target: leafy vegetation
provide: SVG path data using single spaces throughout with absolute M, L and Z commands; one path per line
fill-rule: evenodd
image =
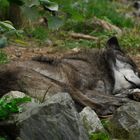
M 47 29 L 43 28 L 45 27 L 39 26 L 37 27 L 32 29 L 29 31 L 28 29 L 27 34 L 30 35 L 31 33 L 32 37 L 35 37 L 33 38 L 37 39 L 41 41 L 45 41 L 46 40 L 48 36 L 48 32 Z
M 9 62 L 7 61 L 9 61 L 7 56 L 5 52 L 1 50 L 0 51 L 0 64 L 4 64 Z
M 94 133 L 91 133 L 89 139 L 92 140 L 111 140 L 111 139 L 108 133 L 106 132 L 98 132 Z M 109 120 L 105 119 L 102 119 L 101 122 L 103 126 L 107 131 L 109 123 Z
M 9 116 L 13 113 L 17 113 L 21 111 L 21 108 L 19 106 L 20 104 L 31 101 L 31 98 L 27 97 L 19 98 L 9 99 L 9 97 L 4 97 L 0 99 L 0 120 L 4 120 L 8 118 L 9 118 Z
M 6 140 L 6 138 L 2 137 L 0 137 L 0 140 Z
M 93 140 L 110 140 L 110 139 L 107 133 L 103 132 L 98 132 L 90 134 L 90 138 L 88 139 Z
M 93 18 L 95 16 L 99 18 L 104 19 L 114 24 L 119 26 L 120 27 L 133 27 L 134 23 L 133 22 L 130 18 L 126 18 L 123 14 L 121 14 L 117 11 L 118 9 L 117 3 L 113 2 L 113 3 L 108 0 L 107 1 L 103 0 L 76 0 L 78 1 L 70 0 L 65 1 L 61 0 L 53 0 L 56 2 L 60 5 L 60 11 L 62 11 L 63 12 L 65 16 L 64 17 L 70 21 L 79 22 L 84 21 L 88 19 Z
M 139 39 L 140 33 L 139 28 L 134 28 L 131 30 L 126 30 L 123 34 L 120 39 L 121 39 L 122 43 L 122 45 L 126 48 L 130 48 L 128 49 L 133 48 L 140 48 L 140 37 Z
M 125 49 L 134 53 L 139 53 L 140 49 L 140 24 L 137 19 L 132 16 L 125 16 L 129 13 L 129 9 L 127 5 L 124 5 L 118 1 L 114 0 L 0 0 L 0 48 L 3 48 L 13 42 L 22 46 L 29 46 L 29 43 L 32 42 L 37 46 L 44 45 L 45 47 L 46 40 L 50 40 L 54 47 L 62 51 L 62 49 L 85 48 L 99 48 L 104 46 L 107 39 L 111 36 L 115 35 L 119 37 L 121 44 Z M 6 119 L 13 113 L 18 113 L 20 110 L 19 104 L 20 104 L 31 100 L 27 98 L 11 99 L 10 101 L 9 98 L 0 98 L 0 119 L 2 120 Z M 112 30 L 108 30 L 97 24 L 93 24 L 97 21 L 93 19 L 100 19 L 118 28 L 123 32 L 120 34 Z M 88 35 L 93 36 L 98 38 L 98 40 L 89 40 L 81 38 L 77 39 L 72 38 L 70 35 L 71 32 L 82 33 Z M 92 133 L 90 136 L 90 140 L 110 140 L 108 134 L 99 132 L 97 133 Z M 2 49 L 0 51 L 0 64 L 4 64 L 9 62 L 8 57 Z M 101 121 L 106 129 L 108 123 L 107 121 Z M 0 140 L 4 140 L 5 138 L 0 137 Z
M 31 98 L 27 97 L 19 98 L 14 98 L 7 96 L 0 98 L 0 121 L 8 119 L 13 113 L 18 113 L 22 111 L 22 108 L 18 105 L 20 105 L 27 102 L 31 101 Z M 0 140 L 7 140 L 6 136 L 0 136 Z
M 118 33 L 104 29 L 99 26 L 94 24 L 94 17 L 101 19 L 109 23 L 118 27 L 122 30 L 123 34 L 119 36 L 122 44 L 126 49 L 131 48 L 138 49 L 140 44 L 139 37 L 140 33 L 138 32 L 140 25 L 135 23 L 134 19 L 131 17 L 125 16 L 127 10 L 128 12 L 128 7 L 119 3 L 118 1 L 102 0 L 66 0 L 68 1 L 62 0 L 22 0 L 24 1 L 18 0 L 1 0 L 2 4 L 1 7 L 5 8 L 5 12 L 8 10 L 6 10 L 13 2 L 19 6 L 22 13 L 24 15 L 22 19 L 23 21 L 21 27 L 22 30 L 18 30 L 14 29 L 14 27 L 11 22 L 7 21 L 1 22 L 0 27 L 5 28 L 1 32 L 2 35 L 8 36 L 12 34 L 12 38 L 20 36 L 20 42 L 26 42 L 30 39 L 34 42 L 39 43 L 38 46 L 40 46 L 40 42 L 45 42 L 47 39 L 52 41 L 55 46 L 61 49 L 63 48 L 68 49 L 78 47 L 87 47 L 91 48 L 96 47 L 100 47 L 104 46 L 107 38 L 114 35 L 118 35 Z M 82 39 L 76 40 L 70 37 L 68 33 L 72 31 L 79 33 L 82 33 L 97 37 L 99 38 L 99 41 L 94 41 Z M 23 30 L 24 34 L 20 35 Z M 27 19 L 31 21 L 26 22 Z M 4 22 L 4 26 L 2 25 Z M 10 27 L 10 29 L 6 27 Z M 11 40 L 11 35 L 10 38 Z

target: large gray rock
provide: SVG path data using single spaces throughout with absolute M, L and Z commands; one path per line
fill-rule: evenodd
M 89 107 L 85 107 L 80 113 L 80 118 L 83 123 L 83 124 L 85 128 L 89 134 L 92 133 L 101 131 L 101 132 L 105 131 L 103 126 L 100 120 L 97 115 L 94 111 L 95 110 L 93 110 Z
M 80 118 L 74 106 L 73 100 L 71 98 L 68 93 L 59 93 L 51 97 L 44 103 L 39 105 L 34 103 L 30 103 L 32 104 L 26 106 L 26 111 L 17 116 L 15 121 L 16 123 L 16 128 L 13 128 L 13 130 L 17 130 L 16 135 L 11 131 L 9 135 L 12 137 L 24 140 L 88 140 L 88 136 L 80 121 Z
M 118 138 L 130 140 L 140 140 L 140 103 L 138 102 L 130 102 L 132 103 L 127 103 L 127 104 L 119 108 L 118 109 L 111 120 L 110 124 L 110 128 L 109 129 L 112 134 L 115 138 Z

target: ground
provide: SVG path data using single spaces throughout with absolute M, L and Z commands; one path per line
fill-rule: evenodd
M 40 47 L 42 48 L 36 47 L 33 48 L 29 47 L 31 48 L 25 47 L 27 48 L 23 47 L 15 46 L 9 45 L 11 46 L 6 47 L 3 49 L 6 53 L 7 54 L 10 61 L 22 61 L 31 60 L 32 57 L 40 55 L 53 55 L 51 56 L 57 55 L 61 55 L 62 53 L 63 52 L 59 53 L 61 52 L 59 51 L 54 47 Z M 140 70 L 140 55 L 138 54 L 130 54 L 128 53 L 135 62 L 139 68 Z M 74 49 L 67 51 L 69 52 L 74 51 L 72 50 Z

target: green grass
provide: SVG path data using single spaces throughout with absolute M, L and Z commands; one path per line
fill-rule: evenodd
M 85 40 L 81 39 L 76 41 L 77 40 L 71 40 L 73 39 L 69 40 L 64 41 L 64 42 L 61 46 L 61 47 L 70 49 L 77 48 L 93 48 L 97 47 L 96 44 L 97 43 L 93 41 Z
M 6 140 L 6 138 L 2 137 L 0 137 L 0 140 Z
M 134 30 L 129 30 L 125 31 L 121 37 L 120 36 L 121 44 L 126 48 L 133 48 L 131 49 L 136 48 L 134 49 L 139 48 L 140 48 L 140 34 L 139 29 L 132 29 Z
M 9 61 L 7 56 L 5 52 L 1 50 L 0 51 L 0 64 L 4 64 L 9 62 L 7 61 Z
M 139 48 L 140 44 L 139 34 L 135 36 L 135 33 L 131 33 L 131 31 L 134 27 L 134 23 L 132 19 L 128 18 L 125 17 L 124 12 L 119 12 L 123 9 L 126 9 L 121 4 L 115 1 L 105 0 L 88 0 L 88 2 L 81 0 L 66 0 L 68 1 L 62 0 L 52 0 L 59 4 L 59 11 L 58 16 L 62 18 L 65 22 L 64 26 L 56 30 L 51 30 L 44 26 L 39 26 L 31 28 L 31 27 L 25 29 L 26 35 L 30 36 L 30 40 L 34 41 L 38 47 L 40 44 L 44 45 L 47 39 L 51 40 L 56 47 L 70 49 L 77 47 L 83 47 L 92 48 L 99 47 L 97 48 L 104 47 L 105 43 L 108 38 L 112 36 L 117 35 L 117 33 L 103 29 L 103 27 L 96 25 L 93 24 L 94 20 L 93 22 L 94 17 L 96 17 L 104 20 L 121 28 L 122 29 L 128 28 L 127 33 L 124 33 L 120 38 L 122 44 L 125 48 L 129 48 L 131 47 L 135 48 Z M 78 32 L 95 36 L 99 38 L 100 40 L 99 42 L 80 39 L 79 40 L 75 40 L 69 37 L 68 34 L 69 30 L 70 31 Z M 61 32 L 64 32 L 65 36 L 62 35 Z M 130 30 L 129 32 L 128 30 L 129 28 Z
M 123 32 L 123 33 L 119 38 L 120 44 L 122 47 L 123 48 L 127 51 L 132 54 L 136 54 L 140 53 L 140 32 L 139 28 L 140 30 L 140 25 L 138 26 L 136 26 L 136 27 L 132 29 L 128 29 Z
M 98 132 L 94 133 L 90 134 L 90 135 L 89 139 L 92 140 L 110 140 L 109 135 L 107 133 L 103 132 Z
M 96 17 L 102 19 L 123 29 L 124 28 L 128 28 L 133 29 L 134 23 L 131 18 L 127 18 L 120 12 L 119 11 L 124 8 L 123 7 L 122 5 L 116 2 L 108 0 L 88 0 L 88 2 L 81 0 L 75 0 L 77 1 L 71 0 L 66 0 L 68 1 L 62 0 L 54 0 L 55 3 L 56 1 L 59 5 L 59 11 L 58 16 L 65 19 L 65 24 L 60 28 L 56 30 L 51 30 L 44 26 L 40 26 L 27 29 L 26 27 L 26 33 L 31 37 L 30 39 L 36 40 L 43 45 L 46 40 L 48 39 L 52 41 L 54 45 L 60 48 L 61 49 L 62 48 L 71 49 L 77 47 L 82 47 L 93 48 L 97 47 L 99 48 L 104 46 L 107 39 L 111 37 L 112 36 L 117 35 L 117 33 L 112 31 L 108 31 L 104 29 L 100 26 L 93 23 L 96 21 L 93 21 L 95 16 Z M 80 39 L 81 40 L 75 40 L 69 37 L 68 34 L 69 30 L 70 31 L 78 32 L 91 35 L 98 37 L 99 37 L 100 41 L 99 42 Z M 126 46 L 132 46 L 132 42 L 139 41 L 138 38 L 135 40 L 131 42 L 126 40 L 123 36 L 123 41 L 122 39 L 123 45 L 126 41 Z M 60 33 L 65 32 L 63 33 L 67 36 L 64 36 Z
M 90 0 L 86 3 L 85 1 L 81 0 L 74 1 L 70 0 L 67 1 L 70 1 L 66 3 L 62 1 L 56 0 L 59 4 L 60 2 L 60 8 L 62 4 L 63 5 L 61 9 L 60 10 L 65 13 L 67 18 L 66 23 L 65 25 L 66 29 L 73 30 L 73 29 L 77 31 L 78 32 L 88 32 L 85 30 L 90 30 L 91 28 L 89 25 L 88 28 L 85 24 L 87 20 L 92 19 L 95 17 L 105 20 L 121 28 L 132 28 L 134 25 L 134 23 L 131 18 L 128 18 L 120 12 L 118 11 L 124 7 L 122 7 L 116 2 L 110 2 L 110 0 Z M 92 29 L 93 31 L 93 26 Z
M 99 18 L 104 19 L 109 21 L 115 25 L 119 27 L 127 27 L 129 28 L 134 26 L 134 25 L 133 21 L 129 18 L 127 18 L 119 12 L 117 12 L 119 7 L 118 6 L 116 2 L 111 2 L 108 0 L 91 0 L 91 2 L 88 9 L 89 14 L 87 14 L 87 17 L 92 17 L 93 15 Z
M 48 37 L 48 33 L 47 28 L 46 28 L 42 26 L 37 26 L 39 27 L 35 27 L 32 29 L 26 29 L 27 34 L 38 40 L 43 41 L 45 41 Z

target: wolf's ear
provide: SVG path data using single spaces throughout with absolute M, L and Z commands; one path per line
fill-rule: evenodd
M 113 36 L 115 37 L 111 37 L 107 42 L 107 48 L 109 48 L 119 50 L 121 49 L 118 41 L 117 37 Z

